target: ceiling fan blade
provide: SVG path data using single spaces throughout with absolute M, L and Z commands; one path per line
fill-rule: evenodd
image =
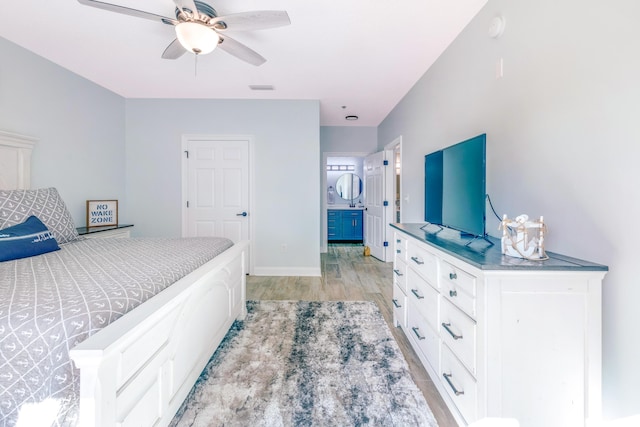
M 216 30 L 223 31 L 227 30 L 232 31 L 241 31 L 267 29 L 289 25 L 291 21 L 286 11 L 266 10 L 260 11 L 253 11 L 231 14 L 214 18 L 210 23 Z
M 169 44 L 163 53 L 162 56 L 163 59 L 176 59 L 182 56 L 186 51 L 177 38 L 173 42 Z
M 226 35 L 219 34 L 220 42 L 218 48 L 246 62 L 256 66 L 260 66 L 267 60 L 259 54 L 243 44 L 235 40 L 230 38 Z
M 179 10 L 184 11 L 184 9 L 189 9 L 187 10 L 191 11 L 193 17 L 196 18 L 199 16 L 199 13 L 196 5 L 194 1 L 195 0 L 174 0 L 174 2 Z
M 165 24 L 172 25 L 177 25 L 178 21 L 174 19 L 139 10 L 117 5 L 94 0 L 78 0 L 78 2 L 84 5 L 119 13 L 123 14 L 156 21 L 159 21 Z

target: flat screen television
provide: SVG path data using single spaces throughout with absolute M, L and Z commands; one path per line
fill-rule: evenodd
M 442 218 L 443 186 L 443 151 L 439 150 L 425 156 L 425 221 L 434 224 L 439 225 L 443 223 Z
M 425 160 L 425 222 L 457 230 L 476 237 L 485 237 L 486 163 L 486 134 L 482 134 L 475 137 L 426 155 Z

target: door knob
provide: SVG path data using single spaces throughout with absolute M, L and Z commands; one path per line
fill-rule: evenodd
M 236 214 L 236 216 L 241 216 L 246 217 L 248 215 L 247 212 L 244 212 Z

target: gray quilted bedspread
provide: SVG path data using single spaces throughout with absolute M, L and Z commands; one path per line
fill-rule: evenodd
M 74 346 L 231 246 L 231 240 L 216 238 L 157 239 L 84 239 L 60 246 L 61 250 L 38 256 L 14 261 L 0 262 L 0 408 L 1 426 L 14 426 L 22 408 L 49 398 L 59 407 L 56 425 L 74 425 L 79 391 L 79 374 L 69 357 L 69 350 Z

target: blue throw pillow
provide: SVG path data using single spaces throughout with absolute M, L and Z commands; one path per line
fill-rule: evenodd
M 54 251 L 60 249 L 57 242 L 51 233 L 43 223 L 35 216 L 31 216 L 26 220 L 20 224 L 0 230 L 0 261 L 5 261 L 28 257 Z

